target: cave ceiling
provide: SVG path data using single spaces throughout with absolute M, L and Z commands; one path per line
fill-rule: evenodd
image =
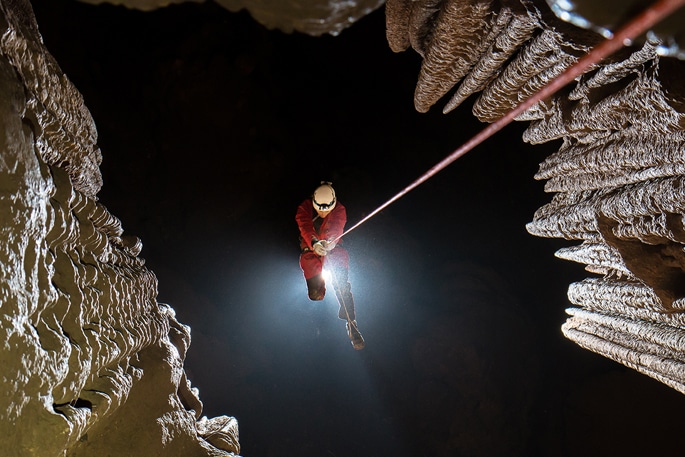
M 278 29 L 288 33 L 298 32 L 316 36 L 324 34 L 336 35 L 365 16 L 383 5 L 384 0 L 213 0 L 218 4 L 232 12 L 236 12 L 244 9 L 248 11 L 254 19 L 269 29 Z M 163 7 L 188 1 L 201 2 L 206 0 L 80 0 L 86 3 L 97 4 L 108 3 L 144 11 L 148 11 Z

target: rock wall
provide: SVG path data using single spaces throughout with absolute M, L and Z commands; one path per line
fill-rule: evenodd
M 595 67 L 556 95 L 537 104 L 517 119 L 530 122 L 523 139 L 532 144 L 561 140 L 561 148 L 542 163 L 536 178 L 547 180 L 546 190 L 555 194 L 551 202 L 538 210 L 526 228 L 533 235 L 580 241 L 580 245 L 559 250 L 557 257 L 585 264 L 587 271 L 599 275 L 570 285 L 568 299 L 580 308 L 568 308 L 569 318 L 562 328 L 565 336 L 588 349 L 631 367 L 685 393 L 685 223 L 684 153 L 685 149 L 685 62 L 658 54 L 664 41 L 655 34 L 639 46 L 631 46 Z M 570 25 L 553 15 L 545 2 L 469 0 L 387 0 L 387 38 L 392 49 L 398 53 L 411 47 L 424 58 L 415 92 L 415 108 L 424 113 L 445 96 L 450 96 L 443 109 L 446 113 L 477 93 L 472 111 L 480 120 L 493 122 L 564 71 L 602 38 L 599 34 Z
M 232 12 L 243 10 L 248 11 L 256 21 L 270 29 L 277 29 L 287 33 L 298 32 L 314 36 L 318 36 L 326 34 L 337 35 L 360 19 L 383 5 L 384 0 L 213 0 L 218 4 Z M 187 1 L 200 2 L 205 0 L 80 0 L 86 3 L 98 4 L 109 3 L 147 11 L 177 3 L 183 3 Z
M 0 116 L 2 128 L 0 135 L 0 313 L 2 344 L 0 352 L 0 446 L 4 455 L 40 457 L 106 455 L 227 456 L 239 453 L 237 422 L 232 417 L 202 418 L 202 404 L 187 378 L 182 365 L 190 342 L 190 329 L 175 319 L 173 308 L 156 302 L 157 280 L 139 256 L 142 245 L 136 237 L 125 235 L 119 220 L 96 200 L 102 182 L 98 166 L 101 159 L 95 125 L 79 94 L 44 47 L 28 0 L 1 0 L 0 5 Z

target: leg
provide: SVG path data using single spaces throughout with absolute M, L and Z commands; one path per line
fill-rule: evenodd
M 336 278 L 334 283 L 334 287 L 340 306 L 338 316 L 340 319 L 347 320 L 356 320 L 354 301 L 351 291 L 351 286 L 349 282 L 345 280 L 344 282 Z
M 351 286 L 347 279 L 347 270 L 337 270 L 337 274 L 334 278 L 334 288 L 340 305 L 338 317 L 346 321 L 346 325 L 347 333 L 355 350 L 362 350 L 365 346 L 365 342 L 359 330 L 356 320 L 354 301 L 351 291 Z
M 340 306 L 338 316 L 341 319 L 346 321 L 347 333 L 355 350 L 362 350 L 365 346 L 365 342 L 358 328 L 356 320 L 354 301 L 351 291 L 351 286 L 348 279 L 349 275 L 349 257 L 347 253 L 344 249 L 337 247 L 326 256 L 326 267 L 330 269 L 333 277 L 334 289 Z
M 325 257 L 325 267 L 331 271 L 334 288 L 340 307 L 338 317 L 344 320 L 355 320 L 355 311 L 354 300 L 351 291 L 351 286 L 348 279 L 349 275 L 348 264 L 349 266 L 349 256 L 346 250 L 341 247 L 336 247 Z
M 303 272 L 307 285 L 309 299 L 316 301 L 322 300 L 325 296 L 325 282 L 322 276 L 322 261 L 321 257 L 310 251 L 301 253 L 300 258 L 300 266 Z

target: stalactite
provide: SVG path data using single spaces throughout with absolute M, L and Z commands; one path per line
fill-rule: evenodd
M 651 61 L 646 68 L 628 78 L 612 85 L 613 91 L 606 95 L 585 98 L 582 102 L 573 102 L 566 99 L 557 99 L 552 106 L 555 111 L 543 119 L 533 121 L 524 135 L 524 141 L 537 144 L 566 137 L 582 138 L 585 134 L 592 134 L 596 137 L 598 132 L 602 132 L 605 137 L 615 131 L 633 129 L 644 135 L 669 135 L 681 130 L 682 114 L 673 109 L 667 102 L 660 89 L 655 66 L 656 62 Z
M 410 44 L 409 33 L 409 20 L 412 3 L 412 0 L 387 0 L 385 5 L 386 21 L 386 38 L 390 47 L 393 52 L 402 52 L 409 48 Z
M 419 0 L 417 1 L 412 1 L 408 21 L 408 34 L 409 42 L 414 50 L 423 57 L 425 56 L 426 48 L 429 44 L 434 33 L 434 29 L 433 25 L 440 12 L 441 9 L 445 2 L 444 0 Z
M 596 310 L 607 309 L 611 308 L 616 309 L 617 304 L 633 309 L 643 309 L 655 311 L 664 311 L 663 306 L 651 289 L 638 280 L 603 278 L 586 278 L 585 280 L 571 284 L 568 293 L 569 299 L 572 303 Z
M 493 80 L 485 89 L 474 105 L 473 112 L 480 120 L 491 122 L 498 119 L 542 87 L 576 61 L 581 53 L 587 51 L 588 47 L 582 46 L 578 47 L 570 46 L 562 34 L 552 29 L 543 29 L 539 34 L 524 44 L 517 54 L 502 72 L 500 76 Z
M 650 35 L 643 45 L 628 47 L 593 67 L 558 94 L 541 101 L 516 118 L 530 123 L 522 138 L 532 144 L 562 139 L 561 148 L 542 163 L 535 178 L 547 180 L 545 190 L 555 193 L 550 202 L 537 210 L 526 228 L 533 235 L 581 241 L 580 245 L 559 250 L 557 257 L 586 265 L 586 270 L 601 277 L 583 280 L 569 286 L 569 300 L 579 307 L 568 310 L 571 316 L 563 328 L 566 336 L 582 346 L 631 367 L 685 393 L 684 347 L 679 343 L 685 334 L 685 241 L 685 180 L 685 84 L 681 83 L 685 65 L 656 55 L 662 47 L 660 39 Z M 490 39 L 484 52 L 459 33 L 472 23 L 455 15 L 448 30 L 433 19 L 433 30 L 422 29 L 422 36 L 432 37 L 419 43 L 424 61 L 416 92 L 423 97 L 417 107 L 423 112 L 462 81 L 443 111 L 450 111 L 473 94 L 480 92 L 472 111 L 481 121 L 495 121 L 564 71 L 601 39 L 598 35 L 569 26 L 552 15 L 544 2 L 505 2 L 514 11 L 509 19 L 498 9 L 499 22 L 491 22 L 475 35 Z M 398 18 L 403 14 L 414 14 L 409 8 L 395 8 L 388 27 L 395 21 L 410 22 L 418 18 Z M 455 74 L 444 71 L 460 52 L 469 53 Z M 431 3 L 432 8 L 445 8 L 451 2 Z M 416 40 L 410 44 L 418 50 Z
M 569 239 L 597 239 L 599 235 L 598 214 L 604 215 L 620 224 L 616 231 L 617 236 L 653 241 L 659 239 L 682 242 L 680 234 L 666 223 L 665 214 L 681 214 L 684 210 L 683 176 L 645 181 L 611 190 L 572 192 L 556 195 L 550 203 L 542 207 L 535 213 L 533 222 L 527 225 L 528 231 L 539 236 L 552 237 L 561 237 Z M 661 199 L 654 199 L 652 195 L 661 195 Z
M 535 178 L 547 181 L 544 188 L 548 192 L 564 192 L 574 190 L 591 190 L 621 186 L 647 180 L 682 174 L 685 169 L 685 132 L 677 132 L 667 135 L 646 135 L 641 132 L 630 129 L 613 132 L 606 137 L 589 143 L 580 142 L 566 143 L 555 153 L 547 157 L 541 164 Z
M 589 312 L 582 310 L 574 309 L 569 311 L 573 316 L 562 327 L 565 336 L 582 346 L 653 377 L 685 394 L 685 365 L 682 361 L 682 349 L 666 349 L 684 338 L 685 331 L 677 328 L 665 329 L 661 335 L 656 332 L 663 328 L 659 326 L 643 322 L 632 324 L 622 317 Z M 645 341 L 645 335 L 652 337 L 655 342 Z
M 448 0 L 437 16 L 432 26 L 434 35 L 439 38 L 435 44 L 430 43 L 422 64 L 414 100 L 416 109 L 420 112 L 425 112 L 469 72 L 471 68 L 486 50 L 504 25 L 497 21 L 497 14 L 493 14 L 491 3 L 481 0 Z
M 597 199 L 597 192 L 585 191 L 581 192 L 569 192 L 555 195 L 550 203 L 543 206 L 536 211 L 532 221 L 526 227 L 529 233 L 542 237 L 557 238 L 562 238 L 573 240 L 601 241 L 597 226 L 593 204 Z
M 540 27 L 539 20 L 527 10 L 519 11 L 505 6 L 499 14 L 498 21 L 505 23 L 503 29 L 480 57 L 473 69 L 466 75 L 456 92 L 445 106 L 443 112 L 448 113 L 457 107 L 471 95 L 482 91 L 493 79 L 497 77 L 501 70 L 522 45 L 532 37 L 536 29 Z
M 586 241 L 579 245 L 563 248 L 554 253 L 556 257 L 586 265 L 586 270 L 590 272 L 610 276 L 625 277 L 629 279 L 635 279 L 630 271 L 623 262 L 619 252 L 614 248 L 603 243 L 594 243 Z

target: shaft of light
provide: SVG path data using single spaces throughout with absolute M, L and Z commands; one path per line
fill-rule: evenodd
M 612 37 L 599 44 L 560 75 L 505 115 L 485 128 L 390 199 L 377 208 L 334 240 L 336 242 L 402 197 L 429 179 L 503 128 L 513 121 L 516 117 L 540 101 L 552 95 L 585 72 L 593 65 L 598 63 L 632 41 L 685 4 L 685 0 L 660 0 L 648 7 L 615 33 Z

